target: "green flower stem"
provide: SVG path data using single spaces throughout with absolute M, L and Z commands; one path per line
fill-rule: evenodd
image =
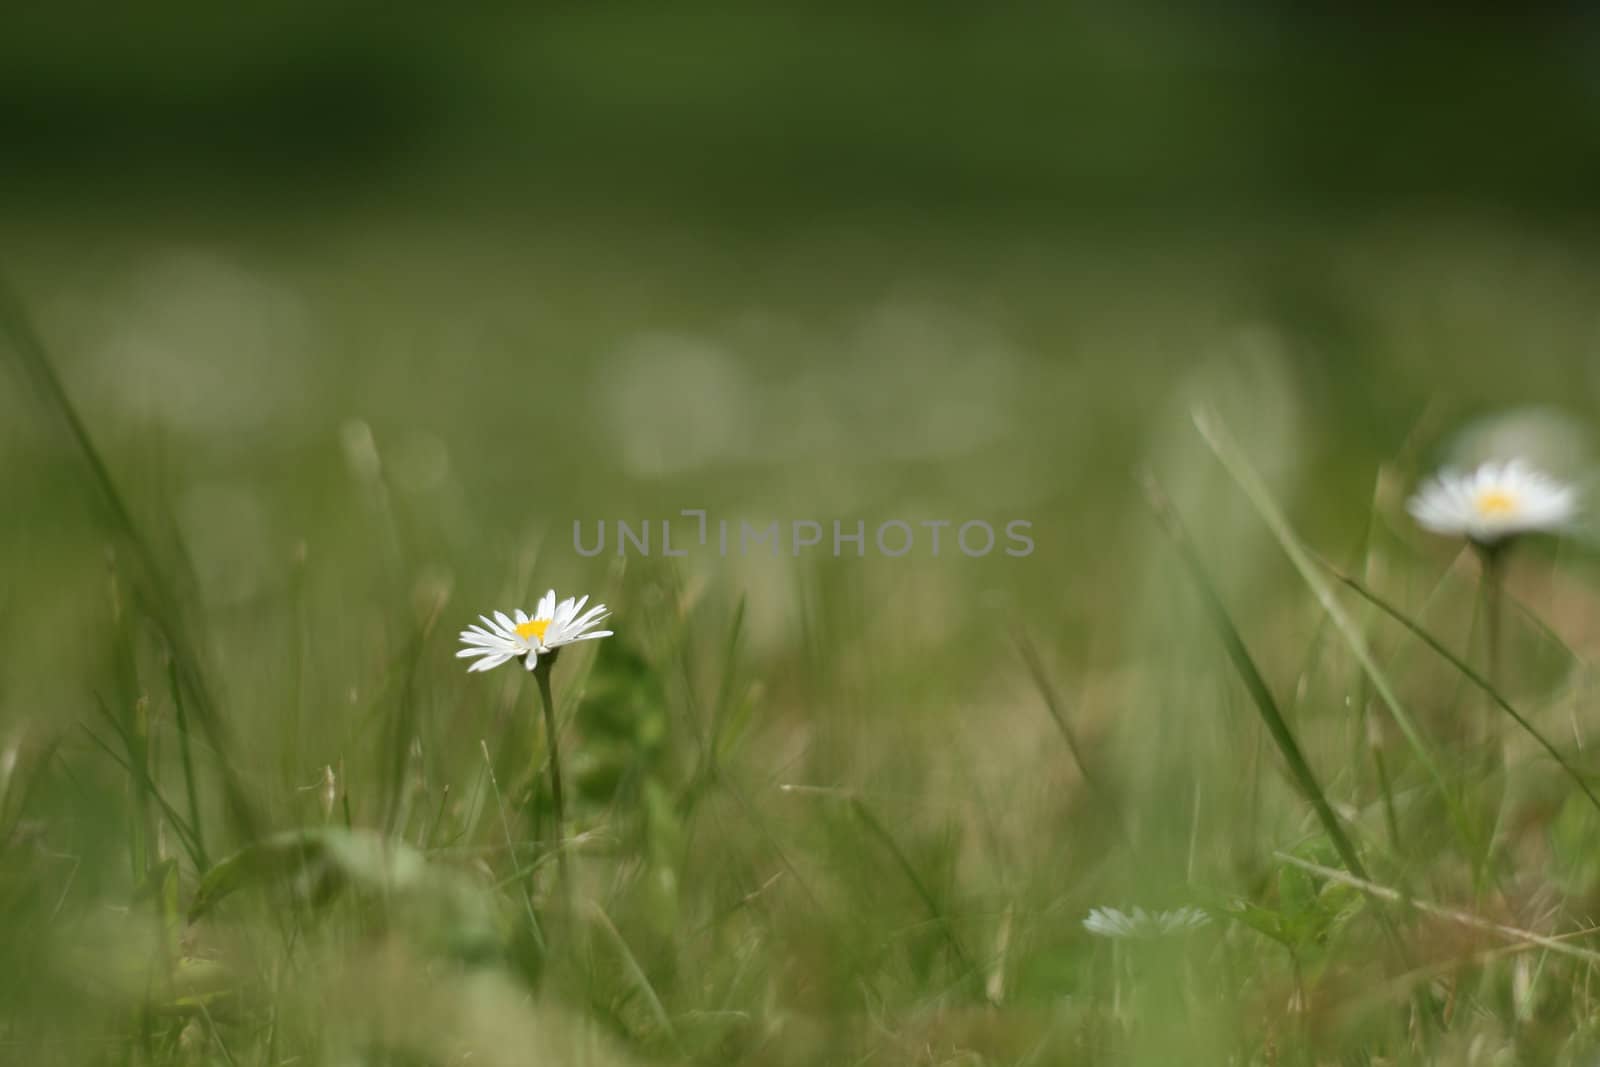
M 1503 732 L 1493 700 L 1485 701 L 1484 720 L 1484 748 L 1481 760 L 1485 796 L 1492 804 L 1492 819 L 1482 843 L 1482 854 L 1476 878 L 1480 895 L 1492 875 L 1492 862 L 1495 856 L 1495 843 L 1505 811 L 1504 805 L 1506 786 L 1504 779 L 1508 768 Z M 1506 541 L 1476 545 L 1481 561 L 1480 591 L 1485 630 L 1485 671 L 1491 687 L 1497 691 L 1503 690 L 1501 655 L 1502 613 L 1502 563 Z
M 1485 622 L 1486 675 L 1491 687 L 1502 692 L 1504 682 L 1501 659 L 1502 609 L 1502 579 L 1504 551 L 1503 542 L 1478 546 L 1482 568 L 1481 579 L 1481 591 Z M 1492 759 L 1500 747 L 1500 733 L 1498 720 L 1491 703 L 1486 740 Z
M 566 824 L 564 798 L 554 700 L 549 677 L 557 654 L 553 652 L 538 659 L 533 673 L 540 693 L 548 752 L 548 764 L 555 818 L 554 840 L 563 895 L 569 906 L 572 900 L 572 880 L 566 846 Z

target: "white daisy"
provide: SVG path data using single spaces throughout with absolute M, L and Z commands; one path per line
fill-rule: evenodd
M 555 590 L 550 590 L 541 599 L 532 617 L 519 608 L 511 618 L 502 612 L 495 612 L 494 617 L 480 616 L 483 626 L 472 626 L 461 632 L 460 638 L 466 647 L 457 653 L 458 658 L 480 657 L 468 669 L 472 671 L 486 671 L 514 659 L 522 659 L 527 670 L 532 671 L 540 654 L 552 652 L 564 645 L 578 641 L 611 636 L 612 630 L 591 630 L 609 615 L 604 605 L 598 605 L 583 611 L 589 597 L 566 599 L 557 604 Z
M 1505 463 L 1487 462 L 1468 474 L 1445 470 L 1426 482 L 1407 503 L 1408 510 L 1421 526 L 1435 533 L 1466 537 L 1480 545 L 1489 545 L 1516 534 L 1557 529 L 1571 519 L 1577 510 L 1577 490 L 1539 472 L 1518 459 Z
M 1211 917 L 1200 908 L 1182 907 L 1171 911 L 1147 912 L 1141 907 L 1135 907 L 1131 914 L 1112 908 L 1094 908 L 1082 922 L 1086 930 L 1099 936 L 1117 939 L 1146 939 L 1190 931 L 1208 925 Z

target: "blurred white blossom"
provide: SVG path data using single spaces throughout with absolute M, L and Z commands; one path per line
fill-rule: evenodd
M 1210 916 L 1201 909 L 1186 906 L 1173 910 L 1150 912 L 1136 906 L 1129 914 L 1115 908 L 1094 908 L 1083 921 L 1084 929 L 1099 936 L 1116 939 L 1147 939 L 1188 932 L 1209 925 Z
M 1503 463 L 1487 462 L 1468 474 L 1444 470 L 1424 484 L 1406 506 L 1420 526 L 1439 534 L 1466 537 L 1479 544 L 1493 544 L 1516 534 L 1560 529 L 1577 513 L 1577 491 L 1538 471 L 1518 459 Z

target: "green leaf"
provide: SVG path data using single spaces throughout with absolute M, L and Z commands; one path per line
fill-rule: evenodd
M 1294 943 L 1281 914 L 1247 901 L 1241 900 L 1218 910 L 1229 918 L 1277 942 L 1292 947 Z

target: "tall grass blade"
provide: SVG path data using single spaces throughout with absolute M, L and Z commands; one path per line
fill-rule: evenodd
M 1068 719 L 1062 698 L 1034 644 L 1025 634 L 1020 633 L 1014 638 L 1019 651 L 1050 715 L 1085 783 L 1112 811 L 1120 830 L 1126 831 L 1118 804 L 1110 790 L 1090 768 L 1079 740 Z
M 201 853 L 193 837 L 191 830 L 181 815 L 160 793 L 143 768 L 132 763 L 110 745 L 88 728 L 87 724 L 80 724 L 86 736 L 134 779 L 136 786 L 143 789 L 161 808 L 176 831 L 180 842 L 199 872 L 207 868 L 200 863 Z M 121 726 L 109 710 L 101 707 L 104 715 L 127 746 L 128 740 Z
M 887 829 L 860 797 L 852 794 L 849 799 L 852 810 L 865 827 L 879 840 L 894 859 L 939 928 L 954 955 L 965 973 L 976 974 L 977 970 L 958 939 L 948 917 L 908 857 Z
M 193 760 L 190 732 L 175 660 L 168 658 L 168 678 L 175 711 L 175 719 L 189 815 L 194 841 L 198 851 L 198 861 L 202 869 L 210 867 L 204 847 L 201 809 L 198 797 L 198 787 L 196 771 Z
M 1360 629 L 1341 605 L 1311 556 L 1272 499 L 1267 488 L 1226 430 L 1209 414 L 1201 410 L 1194 415 L 1198 431 L 1231 477 L 1245 494 L 1344 639 L 1361 668 L 1442 797 L 1461 842 L 1470 850 L 1475 839 L 1457 798 L 1449 788 L 1442 771 L 1414 721 L 1371 652 Z
M 1356 579 L 1341 572 L 1326 560 L 1319 560 L 1334 578 L 1385 614 L 1403 626 L 1484 693 L 1551 756 L 1584 794 L 1591 804 L 1600 812 L 1600 801 L 1580 773 L 1544 735 L 1505 698 L 1496 687 L 1436 637 L 1392 603 Z
M 1354 846 L 1328 801 L 1324 792 L 1227 610 L 1194 544 L 1168 498 L 1151 477 L 1146 479 L 1146 490 L 1157 518 L 1174 544 L 1181 560 L 1200 593 L 1206 609 L 1230 659 L 1251 697 L 1263 722 L 1289 768 L 1296 785 L 1311 805 L 1342 861 L 1352 874 L 1365 879 L 1364 867 Z
M 488 778 L 497 807 L 508 856 L 515 864 L 516 844 L 510 826 L 504 802 L 494 773 L 493 762 L 486 742 L 480 739 L 480 745 Z M 524 883 L 519 889 L 529 930 L 541 955 L 548 950 L 543 930 L 533 907 L 531 893 Z
M 685 1052 L 669 1016 L 655 989 L 623 937 L 604 910 L 597 903 L 589 902 L 589 911 L 594 921 L 606 934 L 629 976 L 644 998 L 655 1021 L 681 1055 Z
M 714 775 L 717 761 L 724 755 L 723 745 L 732 743 L 727 734 L 730 715 L 734 699 L 743 634 L 743 627 L 746 611 L 746 598 L 741 595 L 730 626 L 723 654 L 723 669 L 719 684 L 711 731 L 711 736 L 707 756 L 710 761 L 710 770 Z
M 44 345 L 14 290 L 0 277 L 0 341 L 11 350 L 45 406 L 59 419 L 81 456 L 116 533 L 131 547 L 142 577 L 139 590 L 151 619 L 168 645 L 186 688 L 195 701 L 194 712 L 219 763 L 230 811 L 241 834 L 253 838 L 261 822 L 255 806 L 225 754 L 232 750 L 230 736 L 204 677 L 197 648 L 190 638 L 177 597 L 167 586 L 159 560 L 135 520 L 65 388 Z

